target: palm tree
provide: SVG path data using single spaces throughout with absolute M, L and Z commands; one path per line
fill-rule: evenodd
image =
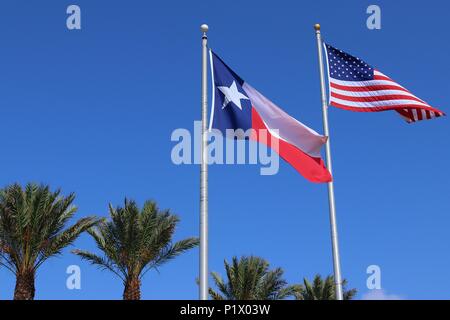
M 273 270 L 269 270 L 269 263 L 265 260 L 259 257 L 252 256 L 248 257 L 243 256 L 239 259 L 233 256 L 231 266 L 225 259 L 224 263 L 227 277 L 227 282 L 224 281 L 218 273 L 213 272 L 211 273 L 218 291 L 210 288 L 209 293 L 213 300 L 280 300 L 294 296 L 299 287 L 296 285 L 287 285 L 287 281 L 282 278 L 284 272 L 280 267 Z
M 327 276 L 324 280 L 319 274 L 314 277 L 312 284 L 304 277 L 304 284 L 296 295 L 297 300 L 336 300 L 335 291 L 335 285 L 333 276 Z M 356 295 L 357 291 L 356 289 L 346 290 L 347 281 L 345 278 L 342 282 L 343 290 L 343 294 L 344 300 L 350 300 Z
M 16 283 L 14 293 L 14 300 L 33 300 L 35 295 L 35 278 L 38 268 L 50 257 L 61 254 L 62 249 L 73 243 L 80 234 L 97 223 L 98 219 L 91 217 L 82 218 L 69 227 L 65 227 L 78 209 L 72 204 L 75 197 L 73 193 L 66 197 L 62 196 L 60 190 L 52 192 L 48 186 L 29 183 L 23 188 L 17 183 L 0 190 L 0 264 L 16 275 Z
M 105 254 L 101 256 L 87 251 L 74 250 L 73 253 L 101 268 L 110 271 L 119 277 L 124 283 L 123 300 L 139 300 L 141 296 L 140 291 L 141 281 L 144 275 L 150 270 L 158 267 L 182 253 L 197 246 L 199 242 L 197 238 L 188 238 L 172 244 L 172 238 L 179 218 L 172 214 L 168 210 L 160 211 L 155 202 L 147 201 L 141 211 L 134 201 L 125 199 L 124 207 L 114 208 L 109 204 L 110 221 L 104 221 L 88 231 L 95 241 L 98 248 Z

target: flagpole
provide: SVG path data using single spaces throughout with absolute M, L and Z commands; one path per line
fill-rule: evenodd
M 334 275 L 336 291 L 336 300 L 343 300 L 342 282 L 341 273 L 337 226 L 335 209 L 334 186 L 333 181 L 328 183 L 329 211 L 331 232 L 332 246 L 333 259 Z M 321 98 L 323 114 L 324 135 L 328 137 L 326 144 L 326 153 L 327 167 L 330 173 L 332 173 L 332 163 L 331 156 L 330 139 L 328 123 L 328 105 L 326 93 L 323 57 L 322 50 L 322 43 L 320 28 L 320 24 L 315 24 L 314 28 L 316 33 L 320 75 L 321 91 Z
M 199 300 L 208 300 L 208 217 L 208 180 L 207 147 L 207 96 L 207 35 L 208 27 L 205 23 L 201 25 L 202 39 L 202 103 L 202 132 L 201 155 L 201 165 L 200 174 L 201 178 L 200 185 L 200 271 Z

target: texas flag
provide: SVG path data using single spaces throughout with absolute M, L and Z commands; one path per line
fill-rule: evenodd
M 320 154 L 321 148 L 327 141 L 327 137 L 321 135 L 298 121 L 286 113 L 243 80 L 217 56 L 214 52 L 210 51 L 211 66 L 213 75 L 214 93 L 210 124 L 210 128 L 218 129 L 225 135 L 227 129 L 240 130 L 246 131 L 251 128 L 254 133 L 250 138 L 261 143 L 264 143 L 270 147 L 272 142 L 277 141 L 275 151 L 309 181 L 319 183 L 332 181 L 331 175 L 325 166 Z M 264 131 L 264 135 L 259 133 Z

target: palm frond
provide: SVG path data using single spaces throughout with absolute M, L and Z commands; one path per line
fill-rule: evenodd
M 34 273 L 45 260 L 55 255 L 60 254 L 62 249 L 71 244 L 81 233 L 95 224 L 96 219 L 92 217 L 82 219 L 70 226 L 69 222 L 78 209 L 72 204 L 76 196 L 72 193 L 64 197 L 59 189 L 52 191 L 49 186 L 30 183 L 23 187 L 18 184 L 8 186 L 0 190 L 0 249 L 4 264 L 8 265 L 12 271 L 17 272 L 29 271 Z
M 72 244 L 80 235 L 82 233 L 99 223 L 99 222 L 103 220 L 95 217 L 86 217 L 79 220 L 73 225 L 56 236 L 47 243 L 45 245 L 42 249 L 41 258 L 36 262 L 36 267 L 38 267 L 47 259 L 52 256 L 60 254 L 62 249 Z
M 273 270 L 269 270 L 269 263 L 265 260 L 261 258 L 252 256 L 248 257 L 244 257 L 238 258 L 233 256 L 231 264 L 225 260 L 224 263 L 226 273 L 227 281 L 225 282 L 218 273 L 213 272 L 211 275 L 219 292 L 211 288 L 209 292 L 213 299 L 240 300 L 272 300 L 285 299 L 293 296 L 299 290 L 297 285 L 289 286 L 283 278 L 283 271 L 280 267 Z
M 311 283 L 304 277 L 304 285 L 299 288 L 295 295 L 297 300 L 336 300 L 334 277 L 332 276 L 327 276 L 324 280 L 320 275 L 316 275 Z M 347 280 L 344 279 L 342 283 L 343 287 L 343 292 L 344 300 L 348 300 L 352 299 L 356 295 L 357 291 L 356 289 L 346 290 Z
M 72 250 L 72 253 L 81 257 L 82 259 L 87 261 L 92 264 L 97 266 L 101 269 L 110 271 L 117 275 L 120 279 L 124 281 L 126 275 L 124 275 L 117 271 L 113 263 L 102 257 L 87 251 L 86 251 L 75 249 L 76 250 Z
M 123 207 L 108 205 L 110 220 L 98 223 L 95 227 L 88 230 L 89 235 L 94 239 L 98 248 L 104 255 L 101 259 L 96 261 L 107 265 L 109 270 L 114 270 L 125 278 L 141 279 L 150 269 L 155 269 L 190 249 L 198 245 L 198 238 L 188 238 L 172 244 L 172 240 L 176 225 L 179 221 L 178 217 L 172 214 L 167 210 L 160 211 L 155 202 L 147 201 L 141 210 L 134 200 L 125 199 Z
M 159 251 L 158 255 L 154 259 L 154 260 L 150 262 L 145 261 L 146 266 L 141 275 L 141 279 L 146 273 L 146 272 L 153 268 L 157 268 L 178 256 L 183 253 L 199 245 L 199 238 L 188 238 L 183 240 L 179 241 L 172 245 L 169 245 Z

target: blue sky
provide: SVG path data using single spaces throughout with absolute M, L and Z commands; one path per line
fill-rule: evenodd
M 164 208 L 170 208 L 182 218 L 175 239 L 198 234 L 199 188 L 199 166 L 176 166 L 172 164 L 170 135 L 175 128 L 193 129 L 193 120 L 200 120 L 200 24 L 206 22 L 210 25 L 209 44 L 238 74 L 290 114 L 317 131 L 322 132 L 319 83 L 313 23 L 320 22 L 325 41 L 362 58 L 434 106 L 449 112 L 448 22 L 449 5 L 443 1 L 412 2 L 406 1 L 376 1 L 382 11 L 382 30 L 367 30 L 366 23 L 368 1 L 226 1 L 43 1 L 5 0 L 0 3 L 0 37 L 0 85 L 1 185 L 32 181 L 43 182 L 77 194 L 78 217 L 94 214 L 106 217 L 108 203 L 121 204 L 126 195 L 142 204 L 145 199 L 154 199 Z M 395 112 L 364 114 L 330 109 L 330 124 L 343 276 L 360 292 L 360 299 L 366 292 L 366 268 L 373 263 L 381 267 L 383 288 L 386 293 L 409 299 L 449 299 L 450 242 L 449 152 L 450 148 L 448 118 L 407 125 Z M 264 257 L 275 267 L 284 267 L 289 282 L 298 282 L 304 277 L 332 272 L 326 185 L 310 184 L 288 165 L 282 162 L 279 175 L 260 176 L 258 166 L 211 166 L 210 171 L 210 270 L 223 272 L 223 259 L 238 255 L 254 254 Z M 122 283 L 112 275 L 82 262 L 67 249 L 63 256 L 48 261 L 38 272 L 36 299 L 121 299 Z M 144 299 L 197 299 L 198 249 L 193 251 L 148 274 L 143 282 L 142 295 Z M 65 24 L 67 5 L 78 4 L 82 11 L 82 31 L 68 31 Z M 73 264 L 80 265 L 82 272 L 82 290 L 66 290 L 66 267 Z M 0 268 L 0 299 L 11 299 L 15 277 Z M 96 250 L 89 236 L 82 236 L 75 244 L 76 248 Z

